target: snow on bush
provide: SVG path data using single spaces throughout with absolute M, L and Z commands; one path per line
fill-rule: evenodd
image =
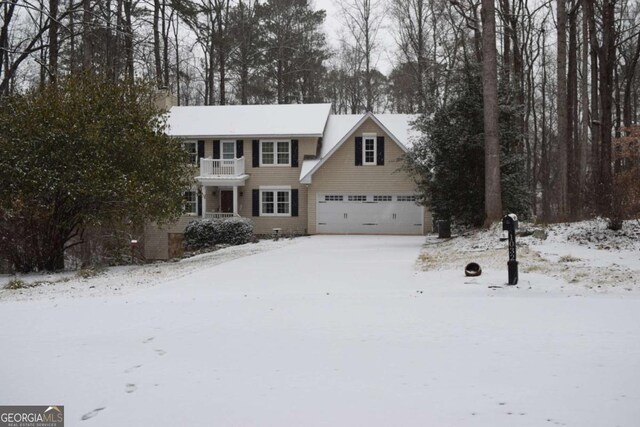
M 235 217 L 220 221 L 218 225 L 221 243 L 233 245 L 238 245 L 247 243 L 250 241 L 253 234 L 253 224 L 249 219 Z
M 184 237 L 185 246 L 190 249 L 199 249 L 213 246 L 219 244 L 237 245 L 247 243 L 250 241 L 253 234 L 253 223 L 248 219 L 235 217 L 226 219 L 202 219 L 191 221 L 187 226 L 185 230 Z

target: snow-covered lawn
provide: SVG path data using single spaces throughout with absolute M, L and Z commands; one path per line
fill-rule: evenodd
M 206 260 L 116 270 L 86 281 L 71 280 L 48 286 L 46 290 L 3 291 L 0 295 L 0 403 L 5 404 L 64 404 L 68 426 L 282 425 L 329 426 L 353 425 L 488 426 L 635 426 L 640 417 L 640 292 L 634 278 L 613 288 L 614 281 L 604 281 L 599 289 L 592 276 L 574 282 L 563 265 L 581 264 L 589 274 L 591 259 L 583 251 L 597 251 L 617 259 L 597 258 L 606 271 L 614 262 L 628 274 L 638 273 L 638 251 L 604 251 L 574 244 L 559 249 L 553 237 L 544 242 L 523 239 L 520 286 L 506 288 L 506 251 L 489 233 L 444 242 L 422 237 L 320 236 L 263 244 L 259 251 L 247 245 L 200 257 Z M 461 274 L 465 262 L 479 260 L 484 275 L 470 279 Z M 559 261 L 569 251 L 580 261 Z M 96 285 L 93 292 L 77 289 Z M 196 262 L 196 268 L 183 267 L 190 262 Z M 168 269 L 155 275 L 153 268 Z

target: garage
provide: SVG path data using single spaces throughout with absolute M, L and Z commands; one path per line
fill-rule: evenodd
M 316 193 L 316 207 L 317 233 L 356 234 L 423 234 L 424 208 L 416 204 L 415 194 L 353 194 L 331 193 Z

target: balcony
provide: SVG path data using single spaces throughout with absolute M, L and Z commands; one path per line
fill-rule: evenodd
M 200 176 L 223 176 L 236 177 L 245 174 L 245 164 L 244 157 L 236 159 L 216 159 L 200 158 Z
M 245 157 L 233 159 L 220 159 L 200 158 L 200 174 L 196 179 L 204 185 L 213 185 L 217 186 L 226 185 L 242 185 L 249 176 L 245 172 Z

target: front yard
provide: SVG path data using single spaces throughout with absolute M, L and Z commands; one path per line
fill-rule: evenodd
M 489 233 L 441 241 L 420 237 L 378 236 L 319 236 L 231 248 L 176 263 L 115 269 L 91 279 L 72 278 L 58 284 L 15 291 L 0 291 L 0 340 L 3 345 L 0 367 L 0 401 L 4 404 L 64 404 L 69 425 L 113 426 L 234 425 L 467 425 L 506 426 L 573 425 L 577 426 L 634 425 L 640 417 L 640 297 L 637 251 L 592 248 L 568 242 L 559 231 L 546 241 L 522 240 L 520 285 L 506 288 L 506 249 Z M 469 261 L 479 261 L 484 273 L 478 278 L 464 278 L 463 267 Z

